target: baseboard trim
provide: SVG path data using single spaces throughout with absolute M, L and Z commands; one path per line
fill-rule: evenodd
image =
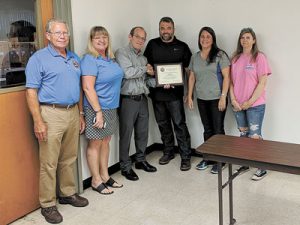
M 147 147 L 146 151 L 146 155 L 151 153 L 154 151 L 162 151 L 164 147 L 163 144 L 159 143 L 155 143 Z M 120 169 L 120 164 L 119 162 L 113 165 L 108 168 L 108 171 L 110 175 L 115 173 L 119 171 Z M 91 182 L 92 178 L 90 177 L 83 181 L 83 189 L 86 189 L 90 187 L 91 186 Z M 196 153 L 195 149 L 192 149 L 192 156 L 198 157 L 202 157 L 202 155 L 198 153 Z M 178 153 L 179 151 L 177 145 L 175 148 L 175 153 Z M 134 153 L 131 157 L 131 160 L 134 161 L 135 157 Z

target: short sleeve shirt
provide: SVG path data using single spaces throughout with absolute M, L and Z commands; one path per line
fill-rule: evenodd
M 149 63 L 154 67 L 156 63 L 157 64 L 183 63 L 182 64 L 184 74 L 184 69 L 189 65 L 190 59 L 192 54 L 187 44 L 181 41 L 174 37 L 173 41 L 169 42 L 163 42 L 160 37 L 149 40 L 144 53 Z M 178 85 L 173 88 L 167 89 L 160 87 L 150 88 L 151 97 L 157 101 L 171 101 L 175 100 L 182 99 L 184 92 L 184 86 Z
M 219 99 L 221 94 L 223 81 L 222 70 L 230 65 L 230 62 L 227 56 L 224 52 L 220 51 L 217 56 L 214 62 L 208 64 L 207 61 L 201 58 L 201 50 L 192 56 L 189 68 L 194 74 L 196 79 L 195 87 L 196 93 L 197 98 L 204 100 L 212 100 Z
M 95 76 L 96 78 L 95 84 L 95 88 L 100 104 L 103 109 L 115 109 L 119 107 L 120 92 L 121 86 L 121 82 L 124 75 L 123 71 L 120 67 L 115 60 L 109 58 L 105 59 L 99 55 L 97 58 L 89 54 L 86 54 L 81 61 L 82 76 Z M 84 106 L 90 106 L 90 105 L 85 95 L 84 98 Z
M 264 75 L 271 75 L 271 70 L 265 55 L 259 52 L 255 61 L 251 61 L 251 56 L 245 54 L 241 54 L 239 58 L 234 62 L 232 62 L 231 69 L 231 78 L 233 83 L 234 89 L 234 94 L 238 103 L 241 104 L 246 101 L 250 99 L 259 82 L 259 78 Z M 252 106 L 252 107 L 260 105 L 265 104 L 266 100 L 265 89 L 262 94 L 256 101 Z
M 38 96 L 39 102 L 43 103 L 54 104 L 61 104 L 65 105 L 74 104 L 79 101 L 80 93 L 80 78 L 81 74 L 80 65 L 80 58 L 74 53 L 68 50 L 66 58 L 62 56 L 49 44 L 48 46 L 34 53 L 32 57 L 29 60 L 25 70 L 26 76 L 26 87 L 31 88 L 38 89 Z

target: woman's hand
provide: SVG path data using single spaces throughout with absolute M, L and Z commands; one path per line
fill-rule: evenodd
M 100 129 L 103 128 L 104 123 L 102 111 L 100 111 L 96 113 L 96 116 L 93 122 L 94 122 L 93 126 Z
M 238 102 L 236 100 L 232 100 L 231 102 L 233 107 L 233 111 L 238 112 L 236 111 L 241 111 L 242 109 Z
M 252 106 L 252 103 L 249 101 L 244 102 L 241 106 L 242 110 L 246 110 Z
M 226 96 L 221 96 L 218 103 L 218 107 L 219 111 L 224 111 L 226 108 Z

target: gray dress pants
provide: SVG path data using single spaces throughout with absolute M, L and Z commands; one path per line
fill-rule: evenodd
M 145 150 L 147 146 L 148 138 L 148 123 L 149 119 L 148 104 L 147 96 L 143 95 L 141 99 L 133 99 L 126 96 L 121 95 L 119 113 L 120 126 L 119 133 L 120 138 L 119 141 L 119 148 L 120 166 L 122 171 L 128 171 L 132 168 L 132 163 L 129 154 L 130 144 L 133 131 L 134 129 L 134 139 L 135 143 L 136 153 L 135 157 L 137 162 L 145 161 Z

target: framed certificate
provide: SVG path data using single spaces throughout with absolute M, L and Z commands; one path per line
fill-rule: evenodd
M 180 63 L 176 63 L 178 64 L 156 64 L 154 65 L 155 69 L 155 74 L 156 82 L 157 86 L 162 86 L 166 84 L 175 85 L 183 85 L 183 79 L 182 68 L 182 64 Z

